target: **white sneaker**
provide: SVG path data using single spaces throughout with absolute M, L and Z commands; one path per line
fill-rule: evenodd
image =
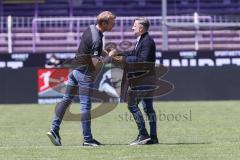
M 103 144 L 101 144 L 101 143 L 94 139 L 91 140 L 86 142 L 86 141 L 83 142 L 83 146 L 91 146 L 96 147 Z
M 58 132 L 55 132 L 55 131 L 51 129 L 48 133 L 47 131 L 47 134 L 51 141 L 55 146 L 61 146 L 62 145 L 61 142 L 61 138 Z
M 136 139 L 132 142 L 131 141 L 130 145 L 143 145 L 147 144 L 147 142 L 151 139 L 148 135 L 146 136 L 142 135 L 138 135 Z

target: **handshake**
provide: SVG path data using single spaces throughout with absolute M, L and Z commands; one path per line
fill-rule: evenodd
M 109 56 L 112 57 L 116 56 L 120 53 L 115 49 L 111 49 L 108 53 Z
M 115 49 L 111 49 L 110 53 L 109 51 L 108 53 L 108 57 L 109 55 L 112 59 L 112 62 L 116 64 L 122 64 L 124 62 L 123 57 L 124 56 L 119 56 L 119 52 Z

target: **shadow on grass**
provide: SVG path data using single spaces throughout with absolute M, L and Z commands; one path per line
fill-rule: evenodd
M 130 145 L 126 143 L 127 144 L 118 144 L 114 143 L 116 144 L 103 144 L 103 146 L 117 146 L 126 145 Z
M 192 142 L 188 143 L 183 142 L 181 143 L 164 143 L 154 144 L 150 144 L 142 145 L 142 146 L 157 145 L 200 145 L 213 144 L 209 142 L 204 142 L 194 143 L 190 143 Z M 128 144 L 103 144 L 103 146 L 108 146 L 123 145 L 130 145 Z
M 180 143 L 159 143 L 159 145 L 202 145 L 207 144 L 211 144 L 213 143 L 207 142 L 191 143 L 192 142 L 188 143 L 182 142 Z

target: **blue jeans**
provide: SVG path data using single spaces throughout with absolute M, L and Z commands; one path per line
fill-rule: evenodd
M 81 116 L 81 122 L 83 134 L 84 141 L 88 141 L 92 140 L 91 125 L 91 115 L 90 110 L 91 112 L 91 106 L 90 89 L 94 87 L 93 78 L 90 74 L 85 74 L 85 70 L 74 70 L 69 74 L 68 81 L 68 86 L 78 86 L 79 90 L 80 108 L 80 114 L 85 116 Z M 63 97 L 60 103 L 58 103 L 56 110 L 58 114 L 55 113 L 52 123 L 52 129 L 56 131 L 60 131 L 60 126 L 65 112 L 66 110 L 70 105 L 75 95 L 70 93 L 66 93 Z M 81 95 L 81 91 L 80 93 L 81 88 L 89 88 L 86 90 L 90 93 L 88 94 L 84 93 L 84 95 Z

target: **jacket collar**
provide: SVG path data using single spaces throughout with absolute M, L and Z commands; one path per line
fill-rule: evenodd
M 138 41 L 138 45 L 140 43 L 143 38 L 147 35 L 148 35 L 148 32 L 145 32 L 145 33 L 141 35 Z
M 146 32 L 142 34 L 140 39 L 142 39 L 144 37 L 149 33 L 147 32 Z

